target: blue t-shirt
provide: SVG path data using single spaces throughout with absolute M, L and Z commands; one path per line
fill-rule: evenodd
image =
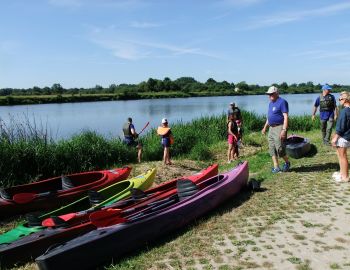
M 288 102 L 282 98 L 279 97 L 276 101 L 272 102 L 272 100 L 269 104 L 268 115 L 268 123 L 270 126 L 273 125 L 278 125 L 283 124 L 284 120 L 283 113 L 288 113 L 289 111 Z
M 341 112 L 336 124 L 336 134 L 337 134 L 348 141 L 350 140 L 350 109 L 349 107 L 345 107 Z
M 321 112 L 320 110 L 320 118 L 321 120 L 325 120 L 328 121 L 330 119 L 334 120 L 334 110 L 330 110 L 332 111 L 323 111 Z M 320 96 L 318 96 L 314 104 L 315 107 L 319 107 L 320 103 Z M 334 103 L 336 106 L 336 101 L 334 96 L 330 94 L 329 95 L 331 96 Z

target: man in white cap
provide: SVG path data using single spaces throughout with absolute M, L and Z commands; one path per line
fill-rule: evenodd
M 334 122 L 337 118 L 338 111 L 337 109 L 336 100 L 334 96 L 330 92 L 333 88 L 327 84 L 322 86 L 322 95 L 318 96 L 314 104 L 312 115 L 312 120 L 314 120 L 316 112 L 318 107 L 320 107 L 320 112 L 321 128 L 323 143 L 326 145 L 330 145 L 330 139 Z
M 269 148 L 269 152 L 272 158 L 273 164 L 272 173 L 277 173 L 282 171 L 287 172 L 290 168 L 290 163 L 286 154 L 286 147 L 285 143 L 287 135 L 288 123 L 288 115 L 289 109 L 287 101 L 279 96 L 278 88 L 274 86 L 271 86 L 266 93 L 269 97 L 270 100 L 266 122 L 262 130 L 262 134 L 265 134 L 268 126 L 269 128 L 268 138 Z M 279 166 L 279 157 L 282 157 L 285 162 L 283 165 L 282 170 Z

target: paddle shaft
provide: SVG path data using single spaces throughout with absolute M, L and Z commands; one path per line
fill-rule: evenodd
M 143 128 L 139 133 L 138 135 L 139 135 L 147 128 L 150 123 L 149 121 L 148 121 Z

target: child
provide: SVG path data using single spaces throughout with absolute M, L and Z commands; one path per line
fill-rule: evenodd
M 236 121 L 236 114 L 232 114 L 230 115 L 229 116 L 229 120 L 227 125 L 228 139 L 228 150 L 227 155 L 228 161 L 226 162 L 230 163 L 235 159 L 237 159 L 239 155 L 238 146 L 237 144 L 238 140 L 238 127 Z

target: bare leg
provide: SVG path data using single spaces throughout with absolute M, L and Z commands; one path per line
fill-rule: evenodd
M 233 144 L 228 144 L 227 160 L 228 162 L 232 161 L 230 160 L 233 159 Z
M 348 163 L 347 152 L 347 148 L 339 147 L 338 146 L 337 151 L 339 162 L 340 168 L 340 172 L 342 180 L 347 180 L 349 176 L 348 173 Z
M 278 160 L 277 156 L 273 155 L 275 156 L 272 156 L 272 159 L 274 168 L 278 168 L 279 166 Z

